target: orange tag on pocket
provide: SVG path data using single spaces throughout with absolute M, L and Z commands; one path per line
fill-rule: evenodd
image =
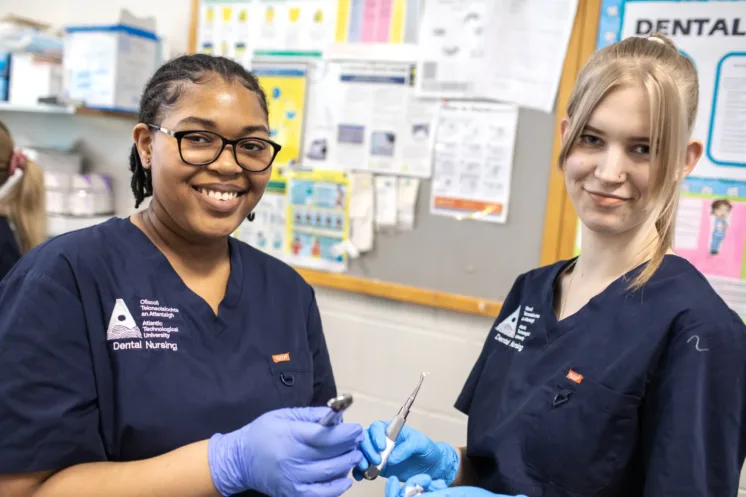
M 272 358 L 273 362 L 276 363 L 286 362 L 290 361 L 290 354 L 288 353 L 283 353 L 285 354 L 281 354 L 273 355 Z
M 582 382 L 584 378 L 582 374 L 578 373 L 571 369 L 567 374 L 566 377 L 570 380 L 578 384 Z

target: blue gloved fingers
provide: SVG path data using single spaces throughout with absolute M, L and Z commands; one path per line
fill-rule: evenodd
M 387 461 L 387 466 L 392 466 L 400 464 L 419 452 L 421 449 L 420 445 L 414 440 L 405 440 L 396 445 L 389 455 Z
M 343 478 L 328 482 L 309 484 L 297 484 L 295 487 L 295 495 L 299 495 L 309 497 L 337 497 L 349 490 L 353 483 L 351 479 L 347 478 Z
M 396 476 L 392 476 L 387 479 L 385 490 L 385 497 L 397 497 L 400 489 L 400 482 Z
M 427 490 L 431 485 L 433 481 L 430 475 L 424 474 L 418 474 L 408 479 L 404 485 L 405 488 L 410 487 L 419 486 Z
M 388 426 L 389 422 L 387 421 L 377 421 L 372 423 L 368 430 L 367 430 L 369 434 L 372 441 L 373 445 L 379 453 L 384 451 L 386 447 L 386 435 L 385 431 Z M 399 437 L 401 439 L 401 432 Z
M 311 423 L 317 423 L 332 410 L 328 407 L 303 407 L 301 408 L 287 408 L 276 411 L 278 416 L 292 421 L 303 421 Z
M 297 481 L 301 483 L 308 484 L 334 481 L 346 477 L 363 456 L 358 450 L 355 450 L 334 458 L 309 462 L 299 467 L 293 477 Z
M 307 445 L 316 450 L 312 451 L 319 454 L 324 458 L 331 457 L 345 453 L 358 448 L 359 444 L 363 441 L 364 435 L 362 426 L 358 424 L 345 423 L 329 427 L 320 425 L 315 423 L 294 423 L 293 430 L 293 434 L 297 441 Z
M 448 484 L 443 480 L 439 479 L 435 480 L 433 480 L 428 489 L 429 492 L 433 492 L 446 489 L 448 488 Z
M 366 461 L 366 465 L 365 470 L 368 467 L 367 462 L 377 465 L 381 463 L 382 459 L 380 454 L 385 448 L 385 441 L 383 449 L 378 449 L 374 444 L 371 438 L 370 430 L 366 430 L 364 433 L 364 439 L 360 446 L 360 449 L 365 457 Z

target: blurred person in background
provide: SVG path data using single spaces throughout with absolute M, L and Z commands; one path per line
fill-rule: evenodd
M 41 169 L 20 151 L 15 149 L 13 140 L 7 127 L 0 121 L 0 280 L 4 277 L 21 257 L 45 239 L 46 223 L 44 178 Z

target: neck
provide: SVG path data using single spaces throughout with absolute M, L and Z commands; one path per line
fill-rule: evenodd
M 581 275 L 586 276 L 592 275 L 593 279 L 612 280 L 617 278 L 650 259 L 653 253 L 655 245 L 658 239 L 658 234 L 655 229 L 648 230 L 645 226 L 641 226 L 637 229 L 617 235 L 607 235 L 594 232 L 582 225 L 581 232 L 581 252 L 576 265 Z
M 164 254 L 173 263 L 195 273 L 208 274 L 218 265 L 229 257 L 227 237 L 211 240 L 196 240 L 190 237 L 177 227 L 177 225 L 154 197 L 147 209 L 140 214 L 140 227 L 151 240 Z

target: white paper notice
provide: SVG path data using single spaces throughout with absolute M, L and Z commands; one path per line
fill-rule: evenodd
M 502 25 L 493 24 L 486 34 L 485 57 L 490 63 L 479 68 L 476 91 L 479 96 L 507 102 L 547 112 L 553 111 L 567 48 L 577 9 L 577 0 L 501 0 L 495 3 L 498 13 L 491 17 L 497 23 L 499 18 L 504 21 Z
M 577 0 L 456 0 L 425 0 L 419 42 L 420 56 L 418 60 L 416 88 L 419 96 L 450 98 L 478 98 L 504 101 L 549 112 L 553 109 L 566 52 L 577 9 Z
M 398 177 L 397 194 L 398 200 L 397 217 L 397 228 L 402 231 L 408 231 L 414 229 L 416 203 L 420 180 L 412 178 Z
M 431 197 L 431 212 L 435 214 L 493 222 L 504 223 L 507 217 L 515 139 L 518 119 L 518 107 L 506 104 L 450 101 L 442 104 L 438 113 L 434 152 L 434 174 Z
M 350 241 L 359 252 L 366 252 L 371 250 L 373 246 L 374 236 L 374 218 L 375 208 L 373 176 L 368 173 L 351 173 L 350 178 L 351 193 L 350 202 L 350 223 L 351 227 L 350 236 Z
M 424 11 L 420 26 L 419 39 L 419 55 L 417 69 L 416 88 L 418 95 L 430 97 L 459 98 L 475 96 L 475 89 L 474 79 L 484 68 L 485 31 L 491 23 L 491 1 L 485 0 L 454 1 L 450 0 L 423 0 Z
M 312 62 L 309 66 L 308 112 L 304 135 L 304 150 L 303 165 L 308 167 L 351 171 L 353 170 L 427 178 L 432 175 L 431 154 L 431 138 L 436 102 L 417 98 L 412 85 L 412 63 L 374 63 L 370 62 L 344 63 L 328 62 Z
M 398 214 L 397 209 L 398 198 L 397 193 L 397 178 L 393 176 L 375 176 L 376 206 L 376 226 L 378 231 L 392 229 L 396 227 Z

